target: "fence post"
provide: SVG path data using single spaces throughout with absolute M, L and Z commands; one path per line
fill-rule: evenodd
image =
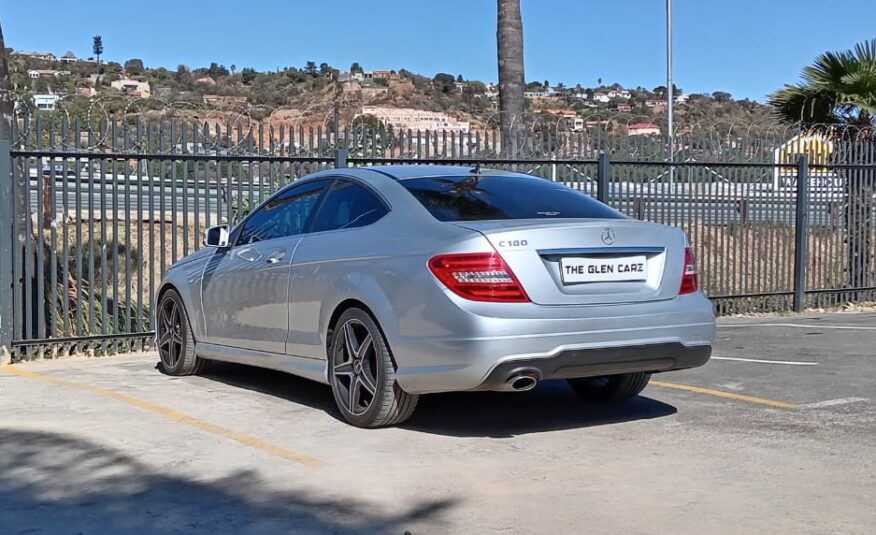
M 344 168 L 348 167 L 347 161 L 348 153 L 347 149 L 342 149 L 338 148 L 340 149 L 336 149 L 335 156 L 335 168 Z
M 14 242 L 13 225 L 13 205 L 10 142 L 5 139 L 0 139 L 0 364 L 5 364 L 11 361 L 11 346 L 13 330 L 13 293 L 14 289 L 13 262 L 13 246 Z
M 607 204 L 608 202 L 610 163 L 610 159 L 608 154 L 603 152 L 599 154 L 597 173 L 597 191 L 596 197 L 598 201 Z
M 805 307 L 805 297 L 808 255 L 809 181 L 808 159 L 806 155 L 801 155 L 797 162 L 795 243 L 794 284 L 794 302 L 793 306 L 794 312 L 802 312 Z

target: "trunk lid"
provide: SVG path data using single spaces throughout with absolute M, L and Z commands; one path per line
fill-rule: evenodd
M 534 219 L 530 220 L 466 221 L 453 224 L 481 233 L 501 255 L 520 281 L 532 301 L 538 305 L 618 304 L 671 299 L 678 295 L 682 275 L 686 240 L 682 231 L 675 228 L 628 219 L 560 220 Z

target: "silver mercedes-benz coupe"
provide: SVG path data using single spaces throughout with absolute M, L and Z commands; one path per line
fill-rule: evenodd
M 156 339 L 163 371 L 174 376 L 198 373 L 206 360 L 230 361 L 284 371 L 331 385 L 339 411 L 348 422 L 366 428 L 400 423 L 412 414 L 420 394 L 470 390 L 527 391 L 546 379 L 565 379 L 585 400 L 622 401 L 640 393 L 653 373 L 701 366 L 709 360 L 714 332 L 712 305 L 698 288 L 697 270 L 685 236 L 679 229 L 633 220 L 580 192 L 548 180 L 505 171 L 424 165 L 335 169 L 312 174 L 275 193 L 232 230 L 225 225 L 207 229 L 203 248 L 170 267 L 156 297 Z

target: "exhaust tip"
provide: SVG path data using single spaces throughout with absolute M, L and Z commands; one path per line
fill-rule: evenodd
M 523 373 L 512 376 L 507 383 L 513 391 L 522 392 L 532 390 L 537 385 L 538 379 L 537 375 L 533 373 Z

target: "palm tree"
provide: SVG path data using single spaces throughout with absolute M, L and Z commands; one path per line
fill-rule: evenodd
M 873 128 L 876 117 L 876 39 L 857 44 L 853 50 L 838 52 L 827 52 L 817 57 L 813 65 L 804 68 L 801 75 L 802 81 L 796 85 L 788 85 L 771 95 L 769 101 L 779 116 L 787 120 L 805 125 L 822 124 L 840 124 Z
M 516 153 L 524 132 L 524 90 L 525 84 L 523 54 L 523 40 L 522 21 L 520 9 L 520 0 L 497 0 L 497 40 L 500 122 L 500 128 L 502 139 L 502 153 L 507 157 L 513 157 Z
M 831 163 L 846 165 L 876 165 L 876 138 L 873 133 L 876 126 L 876 39 L 857 44 L 851 51 L 827 52 L 817 57 L 813 64 L 803 69 L 800 84 L 789 85 L 771 95 L 769 101 L 780 118 L 792 122 L 799 122 L 803 129 L 821 128 L 833 139 L 835 147 Z M 839 169 L 835 172 L 845 178 L 846 225 L 848 250 L 846 262 L 850 288 L 864 288 L 872 285 L 874 244 L 872 238 L 875 171 L 871 169 Z

